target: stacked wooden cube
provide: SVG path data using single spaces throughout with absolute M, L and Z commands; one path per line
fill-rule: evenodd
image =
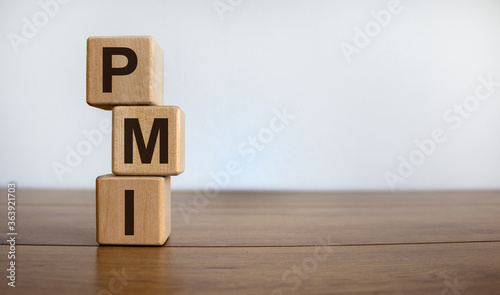
M 90 37 L 87 41 L 87 103 L 92 106 L 112 111 L 112 174 L 99 176 L 96 181 L 97 243 L 102 244 L 125 245 L 163 245 L 169 236 L 171 229 L 171 213 L 170 203 L 171 195 L 170 176 L 184 172 L 185 128 L 185 117 L 182 110 L 175 106 L 163 106 L 163 78 L 164 68 L 163 51 L 154 38 L 145 36 L 136 37 Z

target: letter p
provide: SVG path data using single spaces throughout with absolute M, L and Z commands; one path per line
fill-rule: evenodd
M 108 93 L 112 92 L 112 76 L 117 75 L 128 75 L 132 73 L 137 67 L 137 55 L 132 49 L 124 47 L 103 47 L 103 84 L 103 92 Z M 128 61 L 127 66 L 120 68 L 112 68 L 112 59 L 113 55 L 121 55 L 126 57 Z

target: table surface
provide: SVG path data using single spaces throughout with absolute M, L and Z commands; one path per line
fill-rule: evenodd
M 500 294 L 500 191 L 394 192 L 221 192 L 206 198 L 191 192 L 174 192 L 172 196 L 172 233 L 164 247 L 132 247 L 98 246 L 95 240 L 95 197 L 93 191 L 47 190 L 20 190 L 17 195 L 16 289 L 9 287 L 4 274 L 0 288 L 1 294 L 282 294 Z M 8 268 L 6 231 L 2 231 L 3 238 L 0 244 L 0 267 Z M 0 211 L 6 215 L 6 197 L 0 200 Z

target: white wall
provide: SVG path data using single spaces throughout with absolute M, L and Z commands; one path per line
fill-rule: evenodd
M 357 48 L 349 63 L 340 46 L 355 45 L 356 29 L 374 25 L 372 11 L 388 10 L 391 1 L 266 1 L 262 0 L 134 1 L 73 1 L 60 5 L 44 25 L 43 10 L 37 1 L 0 1 L 0 70 L 1 108 L 0 187 L 13 179 L 21 187 L 93 188 L 96 176 L 111 172 L 111 136 L 109 132 L 86 156 L 59 179 L 51 166 L 55 163 L 66 165 L 67 147 L 75 149 L 85 141 L 84 131 L 98 128 L 100 121 L 111 119 L 111 113 L 87 106 L 85 99 L 86 41 L 88 36 L 153 35 L 165 51 L 165 104 L 179 105 L 187 115 L 186 172 L 171 181 L 174 189 L 200 189 L 211 184 L 210 174 L 223 170 L 228 163 L 239 164 L 239 174 L 230 177 L 229 185 L 219 184 L 217 189 L 277 189 L 340 190 L 391 189 L 384 175 L 389 171 L 400 176 L 394 189 L 481 189 L 500 188 L 500 86 L 495 86 L 489 99 L 479 101 L 473 97 L 476 88 L 485 95 L 478 76 L 500 81 L 500 1 L 417 1 L 401 0 L 402 11 L 393 15 L 364 48 Z M 265 133 L 277 110 L 284 110 L 296 116 L 253 157 L 249 153 L 248 137 Z M 415 141 L 430 137 L 440 127 L 447 141 L 437 144 L 413 171 L 401 166 L 401 157 L 421 156 Z M 22 32 L 24 17 L 31 22 L 35 15 L 42 23 L 37 33 Z M 452 109 L 465 101 L 469 109 L 460 125 Z M 10 32 L 26 39 L 24 43 L 12 47 Z M 231 9 L 218 13 L 214 4 Z M 442 117 L 447 112 L 448 122 Z

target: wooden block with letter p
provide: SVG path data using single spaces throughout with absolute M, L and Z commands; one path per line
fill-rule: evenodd
M 163 51 L 153 37 L 145 36 L 137 36 L 135 37 L 90 37 L 87 41 L 87 103 L 92 106 L 108 110 L 115 106 L 122 105 L 163 105 L 163 78 L 164 66 Z
M 124 176 L 104 175 L 96 178 L 96 207 L 97 241 L 100 244 L 133 245 L 163 245 L 170 234 L 171 228 L 171 204 L 170 177 L 148 176 Z
M 113 108 L 112 155 L 112 172 L 117 175 L 150 175 L 167 176 L 180 174 L 184 171 L 185 163 L 185 118 L 184 113 L 179 107 L 173 106 L 126 106 Z

